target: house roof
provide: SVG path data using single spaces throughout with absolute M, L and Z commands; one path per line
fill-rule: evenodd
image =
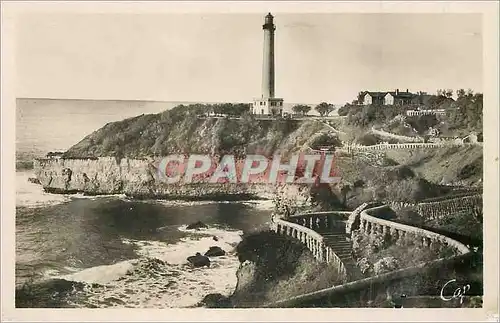
M 399 93 L 393 92 L 388 92 L 386 93 L 390 93 L 393 97 L 403 99 L 408 98 L 410 99 L 418 95 L 415 94 L 410 92 L 397 92 Z
M 366 91 L 365 90 L 364 95 L 368 94 L 372 97 L 377 98 L 382 98 L 386 96 L 387 94 L 391 94 L 393 97 L 401 99 L 409 99 L 413 98 L 418 95 L 410 92 L 397 92 L 399 93 L 389 91 L 385 92 Z
M 377 97 L 382 98 L 388 93 L 386 92 L 376 92 L 370 91 L 366 91 L 365 90 L 364 95 L 368 94 L 372 97 Z

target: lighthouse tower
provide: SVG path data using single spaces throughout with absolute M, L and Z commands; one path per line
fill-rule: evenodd
M 283 99 L 279 98 L 275 98 L 275 71 L 274 48 L 274 35 L 275 31 L 274 18 L 269 12 L 265 17 L 263 28 L 264 33 L 263 56 L 262 83 L 262 94 L 260 98 L 254 99 L 252 110 L 254 114 L 265 115 L 281 115 L 283 112 Z

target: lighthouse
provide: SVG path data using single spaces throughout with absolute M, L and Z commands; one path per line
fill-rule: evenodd
M 274 39 L 276 27 L 274 23 L 274 16 L 269 12 L 264 19 L 264 23 L 262 26 L 264 34 L 262 70 L 262 93 L 260 98 L 254 98 L 252 110 L 254 114 L 263 115 L 282 115 L 283 111 L 283 99 L 275 97 L 275 67 L 274 44 Z

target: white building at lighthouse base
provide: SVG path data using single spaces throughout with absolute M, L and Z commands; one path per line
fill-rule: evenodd
M 279 116 L 283 115 L 283 98 L 257 98 L 253 100 L 252 113 L 258 115 L 272 115 Z

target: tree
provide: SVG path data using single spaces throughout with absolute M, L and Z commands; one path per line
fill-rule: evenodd
M 297 114 L 299 114 L 306 115 L 311 109 L 311 107 L 306 105 L 296 105 L 292 107 L 292 111 Z
M 338 113 L 340 116 L 344 116 L 348 115 L 349 111 L 352 106 L 351 104 L 347 103 L 346 104 L 338 109 Z
M 251 105 L 249 104 L 242 103 L 238 103 L 236 104 L 231 104 L 231 108 L 229 112 L 230 115 L 237 116 L 241 116 L 250 111 Z
M 315 109 L 321 116 L 326 116 L 334 110 L 334 106 L 331 104 L 324 102 L 322 102 L 316 106 Z
M 347 201 L 347 195 L 351 190 L 351 189 L 350 185 L 346 184 L 342 186 L 341 190 L 342 200 L 342 204 L 345 205 L 346 205 Z
M 450 98 L 453 96 L 453 90 L 451 89 L 438 89 L 437 92 L 437 96 L 441 97 Z
M 469 90 L 465 96 L 458 97 L 455 103 L 455 108 L 450 108 L 448 112 L 448 120 L 451 129 L 461 129 L 469 131 L 471 130 L 481 132 L 483 125 L 483 118 L 482 114 L 483 110 L 483 95 L 479 93 L 472 94 Z
M 463 89 L 458 89 L 460 90 L 456 90 L 457 98 L 458 99 L 463 98 L 461 97 L 465 97 L 466 93 L 467 92 Z

